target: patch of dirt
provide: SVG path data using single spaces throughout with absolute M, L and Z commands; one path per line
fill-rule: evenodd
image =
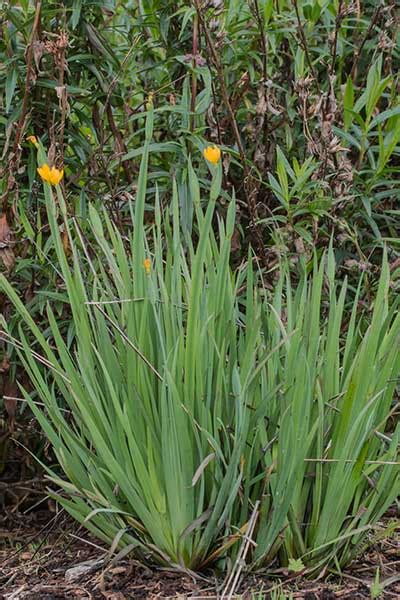
M 108 549 L 106 545 L 92 537 L 62 512 L 58 513 L 37 510 L 22 514 L 8 512 L 0 521 L 0 600 L 109 600 L 202 599 L 217 599 L 217 581 L 211 572 L 199 581 L 186 575 L 161 569 L 152 570 L 129 558 L 124 558 L 115 564 L 103 561 Z M 243 581 L 238 590 L 241 600 L 265 600 L 258 592 L 263 591 L 266 599 L 270 597 L 269 591 L 279 589 L 292 597 L 307 600 L 361 599 L 371 598 L 370 585 L 373 583 L 378 565 L 380 569 L 379 581 L 387 582 L 379 598 L 400 599 L 400 552 L 399 539 L 381 540 L 372 550 L 344 572 L 340 578 L 331 576 L 319 581 L 307 581 L 296 575 L 280 570 L 267 578 L 252 576 Z
M 57 514 L 46 511 L 39 511 L 21 515 L 10 513 L 0 521 L 0 600 L 65 600 L 69 599 L 96 600 L 152 599 L 214 595 L 214 585 L 208 592 L 204 588 L 204 581 L 200 584 L 189 577 L 175 572 L 161 570 L 153 571 L 131 559 L 124 559 L 115 564 L 110 563 L 104 564 L 104 559 L 108 549 L 104 543 L 93 538 L 82 528 L 63 513 Z M 81 575 L 73 568 L 81 565 Z

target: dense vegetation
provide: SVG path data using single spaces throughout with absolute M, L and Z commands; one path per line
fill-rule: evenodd
M 398 494 L 399 452 L 398 398 L 400 326 L 398 291 L 400 267 L 399 157 L 400 153 L 399 52 L 399 19 L 394 3 L 352 2 L 345 0 L 276 0 L 165 2 L 155 0 L 34 2 L 22 0 L 3 3 L 0 72 L 2 207 L 0 230 L 4 429 L 20 434 L 27 402 L 53 448 L 57 464 L 40 447 L 35 450 L 47 469 L 59 502 L 98 536 L 145 559 L 186 569 L 246 564 L 251 569 L 276 563 L 310 573 L 347 563 L 371 542 L 377 523 Z M 10 448 L 5 433 L 0 442 L 5 465 Z M 202 151 L 213 144 L 223 152 L 215 155 Z

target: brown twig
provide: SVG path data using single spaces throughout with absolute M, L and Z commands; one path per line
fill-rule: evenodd
M 109 125 L 115 139 L 117 147 L 118 153 L 127 154 L 127 149 L 121 133 L 117 127 L 114 120 L 112 109 L 110 104 L 108 103 L 106 107 L 106 112 Z M 122 163 L 127 181 L 131 184 L 132 180 L 131 167 L 129 161 L 124 160 Z
M 60 127 L 59 128 L 59 141 L 60 163 L 63 168 L 64 163 L 64 134 L 68 103 L 67 96 L 67 90 L 65 84 L 66 58 L 66 52 L 68 41 L 66 35 L 62 32 L 59 37 L 65 36 L 65 43 L 60 46 L 59 74 L 59 81 L 60 95 L 59 99 L 61 115 Z
M 36 540 L 41 539 L 42 534 L 47 534 L 44 539 L 46 539 L 53 529 L 57 521 L 64 513 L 64 509 L 62 509 L 57 513 L 38 531 L 26 541 L 23 545 L 6 557 L 6 559 L 0 564 L 3 568 L 14 558 Z M 42 544 L 44 540 L 40 543 Z
M 303 26 L 301 20 L 299 12 L 297 0 L 292 0 L 292 5 L 294 6 L 295 10 L 299 33 L 301 46 L 305 53 L 306 59 L 315 82 L 319 92 L 320 92 L 320 88 L 316 72 L 312 63 L 310 55 L 307 41 Z
M 260 502 L 261 501 L 257 500 L 247 526 L 235 563 L 227 581 L 221 596 L 221 600 L 231 600 L 237 586 L 241 572 L 245 565 L 245 561 L 251 545 L 256 545 L 252 538 L 254 533 L 255 528 L 259 514 Z
M 112 81 L 110 85 L 103 109 L 106 115 L 113 136 L 116 144 L 118 155 L 127 153 L 127 149 L 121 132 L 119 130 L 115 122 L 112 107 L 110 101 L 112 91 L 118 80 L 118 74 Z M 132 166 L 129 161 L 123 159 L 122 164 L 127 182 L 131 184 L 133 180 L 132 177 Z M 132 46 L 124 60 L 120 68 L 121 68 L 129 57 L 134 46 Z M 94 50 L 96 50 L 90 39 L 89 40 L 90 47 Z
M 337 45 L 338 35 L 344 15 L 342 10 L 343 4 L 343 0 L 339 0 L 339 4 L 335 23 L 335 27 L 333 43 L 332 48 L 332 59 L 329 67 L 329 71 L 332 76 L 335 71 L 336 62 L 337 54 Z
M 199 20 L 201 26 L 205 36 L 209 54 L 216 69 L 223 101 L 227 110 L 229 120 L 238 149 L 244 175 L 244 187 L 251 225 L 254 234 L 258 252 L 260 253 L 263 264 L 267 266 L 267 258 L 264 244 L 258 224 L 259 219 L 256 202 L 257 187 L 257 183 L 252 175 L 248 165 L 245 151 L 234 113 L 226 87 L 223 68 L 218 56 L 209 31 L 204 20 L 199 2 L 199 0 L 194 0 L 194 4 Z
M 137 44 L 140 38 L 140 34 L 133 42 L 127 53 L 121 63 L 119 70 L 114 77 L 110 84 L 104 104 L 104 112 L 110 101 L 111 96 L 118 82 L 120 76 L 125 66 Z
M 190 129 L 193 133 L 195 127 L 196 119 L 195 112 L 196 108 L 197 86 L 197 75 L 195 71 L 196 65 L 196 60 L 199 53 L 199 25 L 197 12 L 194 16 L 193 27 L 192 54 L 192 66 L 193 70 L 192 74 L 191 93 L 191 104 L 190 109 L 191 113 L 190 122 Z
M 262 67 L 262 83 L 264 87 L 263 91 L 264 95 L 265 104 L 267 107 L 267 91 L 266 86 L 268 78 L 267 61 L 268 63 L 268 52 L 267 41 L 265 31 L 265 26 L 264 19 L 261 13 L 259 6 L 258 0 L 254 0 L 254 12 L 259 30 L 262 52 L 261 51 Z M 266 111 L 264 115 L 264 145 L 267 141 L 268 133 L 268 120 L 267 116 L 268 112 Z
M 36 35 L 40 25 L 41 5 L 41 0 L 36 0 L 35 9 L 35 14 L 30 37 L 26 53 L 26 61 L 27 69 L 26 73 L 24 94 L 22 103 L 21 112 L 16 129 L 14 141 L 8 162 L 8 174 L 7 187 L 2 199 L 2 209 L 4 215 L 8 210 L 8 201 L 10 192 L 14 187 L 16 181 L 12 173 L 18 171 L 19 155 L 19 145 L 23 135 L 28 108 L 28 104 L 32 81 L 33 67 L 33 46 Z
M 375 10 L 368 28 L 362 41 L 357 51 L 356 51 L 350 75 L 352 82 L 354 83 L 357 76 L 358 66 L 361 54 L 364 46 L 372 31 L 376 24 L 382 7 L 379 5 Z

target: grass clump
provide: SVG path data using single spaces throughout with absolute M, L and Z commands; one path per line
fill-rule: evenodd
M 358 313 L 359 287 L 349 319 L 345 319 L 346 283 L 336 284 L 333 254 L 328 251 L 309 276 L 304 273 L 294 290 L 284 265 L 272 293 L 265 290 L 251 258 L 235 271 L 230 268 L 231 241 L 235 224 L 235 201 L 230 201 L 225 220 L 214 214 L 221 183 L 221 164 L 215 165 L 206 211 L 201 209 L 198 178 L 192 168 L 188 174 L 199 233 L 197 244 L 180 234 L 179 199 L 175 184 L 170 211 L 163 215 L 156 197 L 155 223 L 150 234 L 143 225 L 147 184 L 148 153 L 152 135 L 153 109 L 149 104 L 144 148 L 132 221 L 133 233 L 127 240 L 106 215 L 91 207 L 89 217 L 93 245 L 89 248 L 68 214 L 60 187 L 45 186 L 48 217 L 61 280 L 70 305 L 75 340 L 67 345 L 50 305 L 47 312 L 49 331 L 41 331 L 4 275 L 0 284 L 20 316 L 19 340 L 14 340 L 43 410 L 25 390 L 25 397 L 53 446 L 64 475 L 46 468 L 60 492 L 52 492 L 71 515 L 102 539 L 135 552 L 144 559 L 193 571 L 237 556 L 246 533 L 255 540 L 244 558 L 250 568 L 265 566 L 275 561 L 319 571 L 325 564 L 346 564 L 363 546 L 372 527 L 397 497 L 399 424 L 387 431 L 400 364 L 400 314 L 388 300 L 389 270 L 385 260 L 369 323 Z M 213 218 L 219 221 L 214 234 Z

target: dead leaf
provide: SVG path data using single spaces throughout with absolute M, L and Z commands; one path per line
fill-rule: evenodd
M 70 107 L 69 104 L 67 100 L 67 89 L 65 85 L 61 86 L 56 86 L 55 89 L 59 103 L 59 107 L 61 111 L 65 110 L 68 115 L 70 111 Z
M 395 270 L 399 267 L 400 267 L 400 258 L 397 258 L 389 265 L 390 269 L 390 271 L 394 271 Z
M 234 253 L 241 249 L 241 237 L 239 229 L 235 227 L 232 235 L 231 242 L 231 252 Z
M 305 248 L 304 243 L 302 238 L 298 237 L 299 238 L 295 238 L 294 243 L 296 250 L 297 253 L 300 254 L 304 254 L 305 252 Z
M 5 134 L 4 138 L 5 138 L 3 149 L 3 152 L 1 156 L 1 160 L 3 160 L 6 156 L 7 155 L 10 144 L 12 134 L 14 130 L 14 123 L 12 120 L 11 123 L 6 127 Z
M 82 576 L 93 573 L 100 569 L 104 565 L 104 561 L 101 557 L 101 559 L 92 559 L 79 564 L 66 570 L 64 577 L 68 583 L 74 582 L 80 579 Z
M 61 236 L 63 248 L 66 256 L 69 256 L 71 252 L 71 250 L 68 233 L 65 227 L 61 233 Z
M 0 365 L 0 373 L 4 374 L 9 372 L 10 364 L 9 358 L 7 354 L 5 354 Z
M 127 567 L 118 566 L 118 567 L 111 568 L 108 572 L 113 575 L 119 575 L 123 574 L 127 572 Z
M 56 143 L 54 137 L 54 131 L 52 130 L 51 129 L 50 134 L 51 142 L 49 147 L 48 154 L 48 164 L 51 165 L 55 165 L 56 153 Z
M 3 386 L 3 395 L 4 407 L 7 413 L 8 417 L 8 426 L 10 431 L 13 431 L 15 422 L 15 417 L 17 409 L 17 402 L 15 399 L 18 393 L 18 387 L 16 383 L 11 381 L 7 378 Z
M 258 99 L 256 106 L 256 113 L 258 117 L 263 116 L 264 116 L 267 110 L 267 103 L 264 85 L 260 86 L 259 86 L 257 91 Z
M 33 558 L 33 553 L 31 552 L 24 552 L 20 555 L 20 559 L 23 561 L 27 561 Z
M 46 50 L 43 43 L 39 40 L 37 40 L 32 44 L 33 54 L 33 59 L 35 62 L 36 69 L 39 73 L 40 69 L 40 62 L 42 59 L 42 57 Z
M 13 240 L 13 235 L 11 230 L 8 224 L 6 214 L 3 214 L 0 218 L 0 258 L 3 263 L 8 275 L 11 272 L 15 264 L 15 256 L 14 252 L 12 248 Z

